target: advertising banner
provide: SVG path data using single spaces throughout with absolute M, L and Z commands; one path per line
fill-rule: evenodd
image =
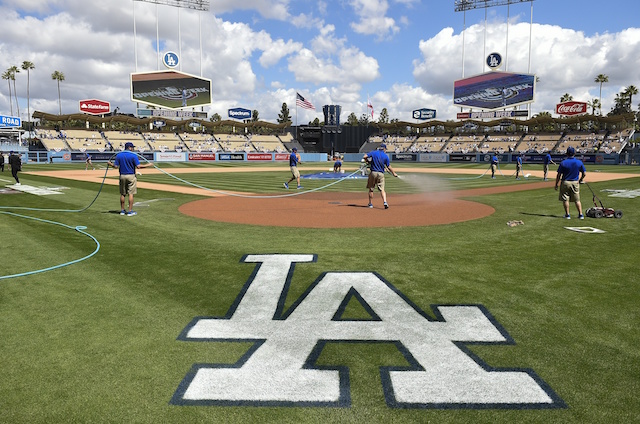
M 79 111 L 83 113 L 94 115 L 101 115 L 106 114 L 111 112 L 110 104 L 109 102 L 95 99 L 88 99 L 79 101 Z
M 160 162 L 180 162 L 184 161 L 185 157 L 185 153 L 171 152 L 157 152 L 155 155 L 155 159 L 153 160 Z
M 414 119 L 421 120 L 435 119 L 436 117 L 436 110 L 432 109 L 423 108 L 421 109 L 415 110 L 412 112 L 412 116 Z
M 211 103 L 211 80 L 172 70 L 131 74 L 131 100 L 135 102 L 142 103 L 162 108 L 173 109 L 201 106 L 207 105 Z
M 519 74 L 495 71 L 455 81 L 453 98 L 455 106 L 467 106 L 476 108 L 489 110 L 515 106 L 523 104 L 534 102 L 535 75 L 525 74 Z
M 528 110 L 522 110 L 508 111 L 493 111 L 477 112 L 457 113 L 457 119 L 496 119 L 507 118 L 524 117 L 528 117 Z
M 243 161 L 244 159 L 244 154 L 242 153 L 220 153 L 218 159 L 221 161 Z
M 449 162 L 476 162 L 477 155 L 473 154 L 450 154 L 449 157 Z
M 250 161 L 270 161 L 274 158 L 273 157 L 271 153 L 247 153 L 247 160 Z
M 585 102 L 569 101 L 567 102 L 560 103 L 556 105 L 556 114 L 566 116 L 582 115 L 587 113 L 587 103 Z
M 399 154 L 392 153 L 390 156 L 393 161 L 410 161 L 415 162 L 417 159 L 417 154 L 409 153 L 397 153 Z
M 139 118 L 148 117 L 176 118 L 194 118 L 207 119 L 207 112 L 196 111 L 178 110 L 149 109 L 145 109 L 137 108 L 137 115 Z
M 243 120 L 244 119 L 251 119 L 252 117 L 252 111 L 248 109 L 242 108 L 231 108 L 233 109 L 228 109 L 228 117 L 230 118 Z
M 191 161 L 215 161 L 216 159 L 216 154 L 214 153 L 189 153 L 188 156 L 188 160 Z
M 21 127 L 21 118 L 17 117 L 8 116 L 4 116 L 0 115 L 0 127 L 5 127 L 3 128 L 10 127 Z
M 288 161 L 290 156 L 289 154 L 277 153 L 275 155 L 275 160 L 278 161 Z

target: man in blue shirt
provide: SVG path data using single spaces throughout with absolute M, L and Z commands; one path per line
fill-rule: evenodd
M 494 179 L 495 179 L 495 173 L 497 169 L 499 161 L 497 155 L 494 153 L 491 158 L 491 178 Z
M 373 208 L 372 204 L 374 187 L 378 189 L 381 194 L 385 210 L 389 208 L 386 197 L 385 186 L 385 170 L 388 170 L 394 177 L 398 177 L 395 171 L 390 167 L 390 163 L 388 155 L 386 153 L 386 144 L 382 143 L 376 150 L 364 155 L 365 162 L 369 163 L 371 171 L 369 175 L 367 184 L 369 200 L 368 208 Z
M 544 156 L 543 163 L 543 169 L 544 175 L 543 180 L 547 182 L 547 178 L 549 167 L 549 163 L 553 163 L 555 166 L 556 164 L 552 159 L 551 155 L 548 153 Z
M 137 154 L 133 152 L 134 146 L 132 142 L 127 142 L 124 150 L 117 154 L 114 162 L 108 161 L 109 165 L 119 170 L 120 176 L 119 182 L 120 196 L 120 202 L 121 208 L 120 215 L 135 216 L 136 212 L 132 210 L 134 202 L 134 195 L 137 194 L 137 186 L 136 169 L 153 166 L 152 161 L 142 166 L 140 163 Z M 129 210 L 125 212 L 125 197 L 128 197 Z
M 520 173 L 522 170 L 522 158 L 520 154 L 518 154 L 516 160 L 516 172 L 515 179 L 517 180 L 521 179 L 519 177 Z
M 567 147 L 567 158 L 561 162 L 558 168 L 555 185 L 556 192 L 560 184 L 559 200 L 563 202 L 563 206 L 565 211 L 565 219 L 570 219 L 570 215 L 569 211 L 570 201 L 574 202 L 577 208 L 579 215 L 579 219 L 584 219 L 579 192 L 579 184 L 583 182 L 586 174 L 586 170 L 584 164 L 580 160 L 575 158 L 575 149 L 572 147 Z
M 298 189 L 301 189 L 303 187 L 300 184 L 300 171 L 298 171 L 298 163 L 302 162 L 298 153 L 298 149 L 294 147 L 291 151 L 291 153 L 289 156 L 289 168 L 291 171 L 291 178 L 284 184 L 284 188 L 288 189 L 291 181 L 295 180 L 298 185 Z

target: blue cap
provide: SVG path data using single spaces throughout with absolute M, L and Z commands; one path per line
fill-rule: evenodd
M 134 148 L 134 144 L 131 142 L 126 142 L 125 145 L 125 149 L 132 148 Z
M 386 149 L 387 147 L 385 143 L 381 143 L 379 147 L 379 149 Z
M 567 155 L 571 156 L 575 155 L 575 149 L 571 146 L 567 148 Z
M 295 147 L 293 147 L 292 150 L 293 152 L 297 152 L 297 148 Z

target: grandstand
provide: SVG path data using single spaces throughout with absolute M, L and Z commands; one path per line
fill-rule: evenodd
M 60 133 L 72 151 L 101 151 L 108 150 L 105 141 L 102 136 L 101 133 L 93 130 L 70 129 L 66 130 L 61 130 Z
M 125 142 L 131 142 L 136 150 L 146 150 L 150 148 L 140 134 L 136 132 L 124 131 L 104 131 L 104 136 L 112 147 L 113 150 L 124 150 Z
M 51 151 L 56 151 L 56 152 L 69 150 L 69 146 L 59 133 L 57 131 L 45 129 L 40 129 L 35 132 L 37 136 L 41 141 L 46 150 Z
M 249 139 L 256 151 L 265 153 L 272 152 L 282 153 L 288 151 L 284 145 L 277 136 L 273 135 L 251 135 Z
M 470 153 L 478 151 L 480 145 L 483 141 L 485 137 L 474 135 L 456 135 L 449 140 L 444 147 L 444 151 L 448 153 Z
M 449 139 L 449 135 L 443 135 L 439 136 L 420 136 L 416 141 L 411 147 L 410 150 L 413 152 L 425 152 L 427 153 L 438 152 L 442 149 Z
M 215 136 L 219 144 L 225 152 L 256 152 L 252 145 L 248 138 L 243 135 L 233 134 L 226 134 Z
M 604 140 L 606 132 L 585 134 L 585 133 L 574 132 L 566 134 L 555 149 L 561 152 L 566 152 L 568 147 L 573 147 L 577 153 L 593 153 L 597 151 L 598 147 Z
M 210 134 L 202 133 L 183 133 L 180 137 L 187 148 L 191 151 L 202 152 L 202 151 L 211 152 L 217 152 L 222 150 L 220 146 L 214 136 Z
M 416 140 L 416 136 L 411 135 L 411 136 L 402 137 L 398 136 L 390 136 L 384 137 L 383 141 L 387 146 L 387 150 L 390 152 L 400 153 L 408 151 L 413 144 Z
M 502 135 L 496 134 L 491 134 L 486 137 L 485 141 L 479 146 L 480 152 L 486 153 L 485 149 L 488 151 L 492 151 L 501 153 L 508 152 L 513 152 L 523 137 L 511 134 Z
M 536 134 L 534 135 L 526 135 L 516 148 L 517 153 L 544 153 L 551 152 L 555 150 L 562 137 L 562 134 Z
M 160 132 L 147 132 L 142 134 L 143 138 L 153 151 L 179 151 L 186 150 L 186 147 L 181 138 L 176 133 Z

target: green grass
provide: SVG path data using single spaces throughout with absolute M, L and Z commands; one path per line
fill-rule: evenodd
M 635 422 L 640 420 L 640 354 L 636 343 L 640 338 L 638 263 L 640 227 L 638 199 L 610 198 L 604 189 L 639 189 L 640 178 L 590 184 L 606 205 L 625 211 L 622 219 L 563 220 L 556 192 L 549 188 L 472 198 L 495 208 L 496 212 L 487 218 L 456 224 L 425 227 L 339 230 L 260 227 L 205 221 L 180 214 L 177 207 L 199 197 L 141 189 L 135 200 L 167 199 L 138 208 L 139 215 L 130 219 L 111 212 L 119 210 L 117 186 L 105 186 L 93 205 L 83 213 L 13 210 L 19 214 L 82 227 L 100 242 L 100 252 L 86 261 L 44 273 L 0 280 L 0 422 L 14 423 L 125 422 L 149 423 L 224 422 L 298 422 L 579 423 Z M 179 406 L 168 403 L 193 363 L 234 363 L 247 351 L 249 343 L 190 343 L 176 339 L 195 316 L 225 316 L 255 267 L 239 261 L 245 254 L 290 253 L 317 254 L 317 262 L 296 265 L 286 305 L 290 306 L 325 271 L 375 271 L 429 315 L 433 304 L 482 304 L 515 340 L 516 345 L 468 345 L 469 349 L 493 368 L 532 368 L 565 402 L 568 408 L 544 410 L 394 409 L 385 405 L 378 367 L 407 365 L 397 348 L 387 343 L 330 343 L 321 353 L 317 364 L 349 367 L 352 405 L 347 408 Z M 53 266 L 89 255 L 96 247 L 92 239 L 65 227 L 0 213 L 2 272 L 4 276 Z M 0 206 L 80 210 L 94 199 L 100 185 L 22 174 L 22 184 L 70 187 L 57 196 L 0 195 Z M 220 190 L 275 193 L 289 176 L 286 165 L 281 172 L 271 172 L 179 175 L 192 182 Z M 458 189 L 530 182 L 449 175 L 431 178 L 428 183 Z M 419 190 L 405 180 L 389 179 L 389 195 Z M 640 173 L 639 167 L 587 166 L 587 171 Z M 344 181 L 330 190 L 364 192 L 364 181 Z M 605 234 L 581 234 L 564 229 L 568 224 L 601 228 Z M 177 183 L 166 176 L 143 175 L 143 181 Z M 363 311 L 354 306 L 345 312 L 349 318 L 363 317 Z M 70 169 L 68 165 L 30 166 L 25 169 Z M 398 173 L 408 166 L 436 167 L 428 164 L 393 164 Z M 582 198 L 585 208 L 591 205 L 591 194 L 583 189 Z M 305 182 L 305 188 L 321 187 L 326 181 Z M 525 225 L 509 228 L 505 222 L 520 219 Z M 454 165 L 450 167 L 485 169 L 482 165 Z M 168 172 L 179 164 L 158 164 Z M 505 165 L 503 173 L 510 177 L 514 168 Z

